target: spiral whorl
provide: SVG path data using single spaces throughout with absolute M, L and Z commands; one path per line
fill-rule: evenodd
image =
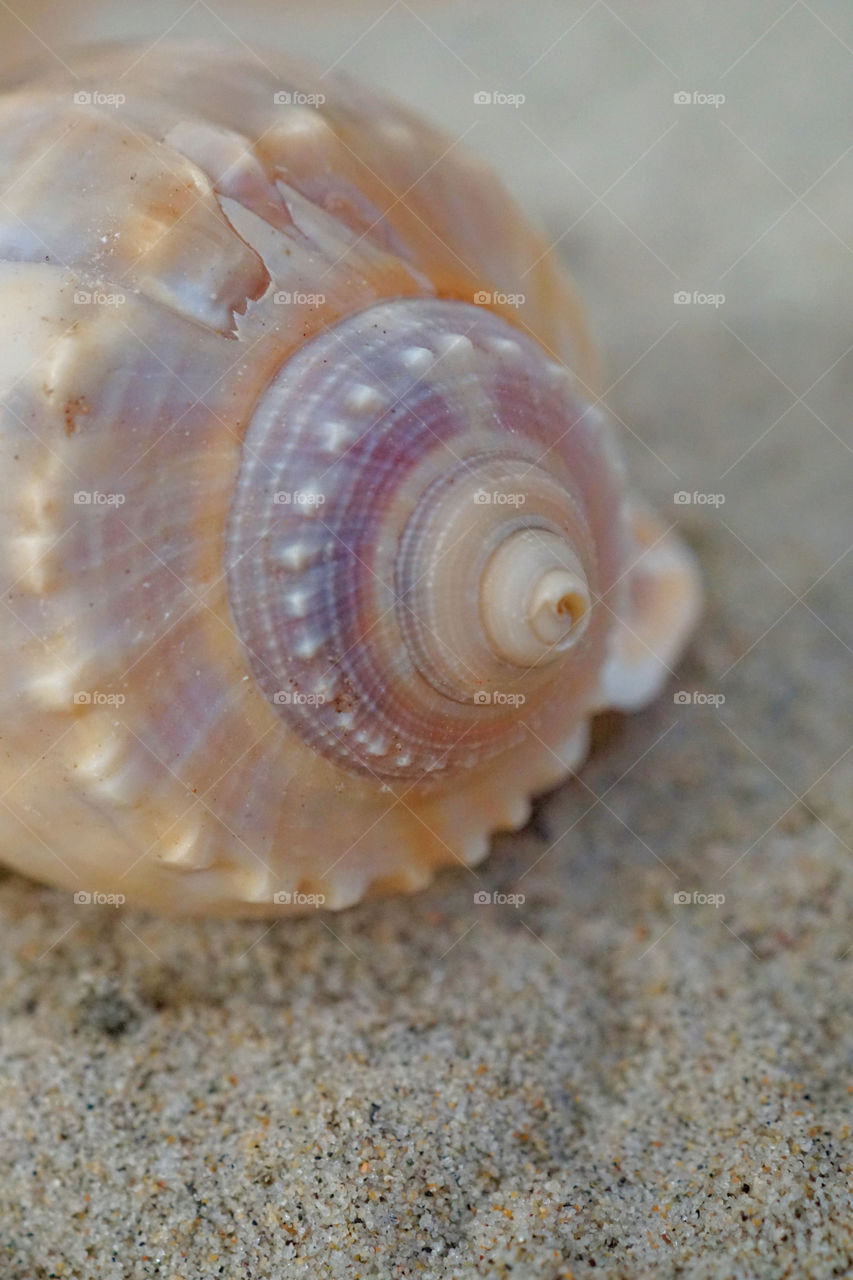
M 582 633 L 591 605 L 587 580 L 581 563 L 566 539 L 556 534 L 529 529 L 516 532 L 504 540 L 492 557 L 483 576 L 480 599 L 484 627 L 497 656 L 521 669 L 556 660 Z
M 266 389 L 249 424 L 228 526 L 230 604 L 256 679 L 267 696 L 315 750 L 353 770 L 384 777 L 440 776 L 476 765 L 522 738 L 549 697 L 575 697 L 599 660 L 607 619 L 594 601 L 611 584 L 619 549 L 602 563 L 597 530 L 617 523 L 620 497 L 600 416 L 580 399 L 569 374 L 508 322 L 474 305 L 408 298 L 375 305 L 313 339 L 286 361 Z

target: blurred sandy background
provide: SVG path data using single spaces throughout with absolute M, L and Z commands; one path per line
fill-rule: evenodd
M 606 357 L 606 401 L 622 421 L 635 480 L 698 550 L 708 585 L 708 612 L 678 679 L 654 708 L 630 720 L 606 717 L 583 775 L 542 802 L 528 830 L 500 841 L 478 874 L 447 874 L 426 894 L 294 924 L 172 924 L 138 913 L 74 907 L 64 896 L 9 875 L 0 884 L 3 935 L 0 1076 L 0 1273 L 5 1277 L 455 1277 L 841 1277 L 853 1269 L 851 1102 L 853 1098 L 853 735 L 851 731 L 853 248 L 853 9 L 840 1 L 561 0 L 557 3 L 225 4 L 0 5 L 1 66 L 62 50 L 64 39 L 209 35 L 314 56 L 403 96 L 491 161 L 573 268 Z M 475 888 L 526 894 L 521 909 L 472 906 Z M 521 107 L 475 106 L 476 91 L 525 94 Z M 674 502 L 674 493 L 717 495 L 716 505 Z M 718 907 L 693 901 L 693 893 L 725 896 Z

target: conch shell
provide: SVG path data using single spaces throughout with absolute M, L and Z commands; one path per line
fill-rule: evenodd
M 476 864 L 487 852 L 489 833 L 525 823 L 532 795 L 556 784 L 584 758 L 589 717 L 604 707 L 636 708 L 656 695 L 698 611 L 698 581 L 690 556 L 628 492 L 614 432 L 594 398 L 595 356 L 565 274 L 490 172 L 428 125 L 368 89 L 282 61 L 276 78 L 243 53 L 206 46 L 158 46 L 146 52 L 120 47 L 86 53 L 74 88 L 52 75 L 23 81 L 0 97 L 0 400 L 3 723 L 0 850 L 14 868 L 77 891 L 180 912 L 273 914 L 351 905 L 365 895 L 420 888 L 440 865 Z

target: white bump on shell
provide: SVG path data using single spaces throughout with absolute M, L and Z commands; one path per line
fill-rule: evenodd
M 114 738 L 106 741 L 102 739 L 85 754 L 81 754 L 78 765 L 78 774 L 91 779 L 98 785 L 98 789 L 104 792 L 109 792 L 111 788 L 111 775 L 117 767 L 121 751 L 118 740 Z M 96 720 L 106 733 L 106 727 L 100 717 L 96 715 Z
M 295 542 L 282 547 L 277 556 L 278 561 L 281 566 L 295 572 L 300 572 L 310 564 L 315 557 L 315 552 L 301 542 Z
M 324 424 L 324 434 L 323 447 L 325 451 L 334 454 L 343 452 L 353 438 L 353 434 L 345 424 L 335 421 Z
M 462 334 L 444 334 L 437 337 L 436 344 L 442 356 L 452 355 L 467 356 L 473 351 L 473 344 L 469 338 Z
M 203 862 L 198 855 L 198 848 L 200 833 L 199 823 L 195 822 L 175 836 L 167 834 L 157 843 L 155 856 L 161 861 L 174 865 L 197 868 L 202 866 Z
M 304 590 L 297 588 L 288 592 L 285 597 L 288 609 L 291 616 L 299 618 L 306 616 L 309 610 L 310 600 L 309 594 Z
M 374 414 L 386 405 L 386 399 L 374 388 L 364 384 L 360 384 L 352 389 L 347 395 L 345 402 L 348 409 L 357 414 Z
M 549 379 L 556 384 L 559 384 L 571 381 L 571 373 L 566 367 L 554 361 L 547 361 L 546 370 Z
M 302 517 L 313 519 L 319 517 L 324 504 L 325 495 L 315 488 L 306 488 L 301 491 L 302 499 L 298 504 L 296 509 Z
M 404 365 L 414 372 L 423 372 L 433 364 L 436 358 L 433 352 L 427 348 L 415 346 L 406 349 L 402 354 L 401 358 Z
M 499 337 L 492 337 L 489 342 L 491 349 L 504 357 L 515 356 L 520 353 L 520 347 L 518 343 L 511 339 Z
M 316 656 L 323 644 L 323 637 L 315 633 L 309 632 L 300 639 L 294 646 L 293 652 L 298 657 L 302 659 L 309 660 Z
M 79 688 L 79 679 L 74 672 L 63 666 L 58 665 L 41 676 L 31 680 L 29 684 L 29 693 L 44 709 L 60 711 L 72 709 L 74 692 Z
M 20 534 L 9 541 L 7 553 L 8 562 L 18 586 L 40 594 L 47 592 L 47 570 L 49 558 L 48 554 L 57 538 L 41 534 Z

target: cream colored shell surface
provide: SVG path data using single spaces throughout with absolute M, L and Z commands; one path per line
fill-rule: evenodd
M 504 315 L 588 386 L 595 376 L 591 349 L 561 271 L 488 170 L 403 110 L 347 80 L 284 63 L 275 78 L 238 52 L 161 46 L 143 55 L 123 48 L 93 52 L 75 85 L 48 76 L 13 86 L 0 98 L 0 164 L 5 192 L 0 209 L 0 544 L 2 548 L 0 850 L 15 868 L 78 891 L 113 893 L 170 911 L 273 914 L 304 909 L 304 895 L 321 894 L 327 907 L 342 908 L 369 893 L 418 888 L 443 864 L 475 863 L 485 854 L 490 833 L 524 823 L 532 795 L 554 784 L 579 763 L 586 748 L 587 723 L 565 724 L 557 698 L 519 748 L 437 788 L 349 773 L 317 753 L 285 724 L 257 685 L 229 607 L 222 542 L 247 424 L 274 372 L 314 334 L 381 299 L 412 296 L 470 299 L 477 290 L 525 294 L 525 304 Z M 609 657 L 589 707 L 637 705 L 655 694 L 695 615 L 698 596 L 692 564 L 649 515 L 626 499 L 624 518 L 633 540 L 622 586 L 608 604 L 614 615 Z

